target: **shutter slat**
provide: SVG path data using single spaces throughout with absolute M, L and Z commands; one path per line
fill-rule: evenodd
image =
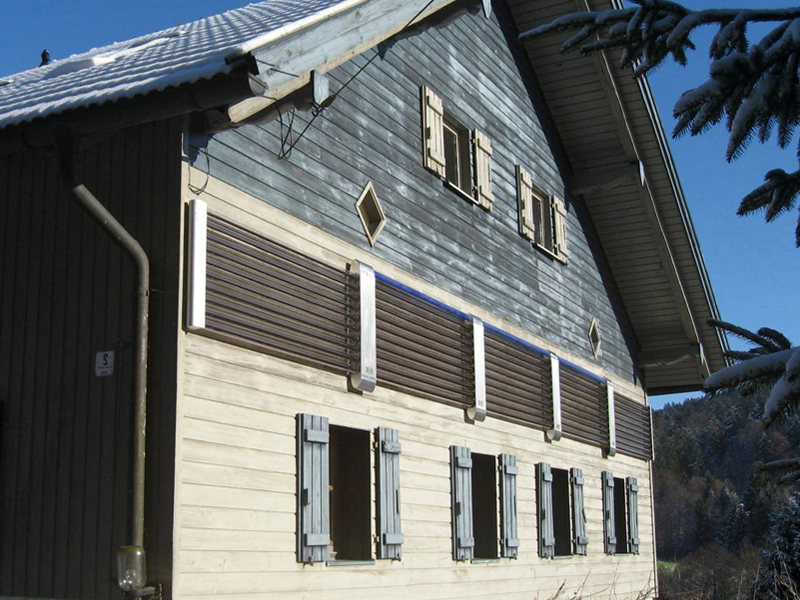
M 450 446 L 452 521 L 453 560 L 471 560 L 474 556 L 474 536 L 473 531 L 471 450 L 466 447 Z
M 616 550 L 615 513 L 614 498 L 614 482 L 613 473 L 604 470 L 601 474 L 604 518 L 604 526 L 605 550 L 606 554 L 614 554 Z
M 501 529 L 500 533 L 501 545 L 501 556 L 508 558 L 517 558 L 519 544 L 517 518 L 517 493 L 516 478 L 518 470 L 515 456 L 502 453 L 499 457 L 499 464 L 501 468 L 500 489 L 501 519 Z
M 422 124 L 422 131 L 424 155 L 423 163 L 425 167 L 429 169 L 441 177 L 445 177 L 444 129 L 444 113 L 442 100 L 427 86 L 421 86 Z
M 571 468 L 573 524 L 573 535 L 574 553 L 577 555 L 586 555 L 587 551 L 588 539 L 586 533 L 586 522 L 584 506 L 584 479 L 580 468 Z
M 626 481 L 627 487 L 628 517 L 629 540 L 628 540 L 630 552 L 637 554 L 639 553 L 638 515 L 638 483 L 636 478 L 632 477 L 628 477 Z
M 491 163 L 492 151 L 491 143 L 488 137 L 481 132 L 476 130 L 473 134 L 473 146 L 475 190 L 476 200 L 480 206 L 487 210 L 491 210 L 493 201 Z
M 517 165 L 517 194 L 519 218 L 519 231 L 522 236 L 531 241 L 535 241 L 535 230 L 534 207 L 533 202 L 534 194 L 531 174 L 520 165 Z
M 377 558 L 399 560 L 402 555 L 402 547 L 403 539 L 400 512 L 400 484 L 399 477 L 400 473 L 399 464 L 401 449 L 399 441 L 399 432 L 394 429 L 380 427 L 375 429 L 375 455 L 377 484 L 376 513 L 378 538 L 377 547 Z
M 297 561 L 303 563 L 312 563 L 328 560 L 330 544 L 329 471 L 329 418 L 304 414 L 297 414 L 297 437 Z
M 547 558 L 555 556 L 555 545 L 553 511 L 552 477 L 551 466 L 547 463 L 538 463 L 536 468 L 537 474 L 537 491 L 539 526 L 539 553 L 541 557 Z

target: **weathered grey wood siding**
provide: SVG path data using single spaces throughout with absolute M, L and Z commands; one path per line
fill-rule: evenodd
M 558 142 L 542 123 L 548 123 L 526 55 L 514 43 L 516 32 L 498 6 L 491 18 L 465 15 L 452 24 L 397 43 L 382 60 L 369 51 L 332 72 L 332 90 L 338 92 L 334 104 L 315 120 L 284 161 L 278 158 L 282 138 L 297 139 L 311 113 L 296 113 L 293 138 L 287 134 L 290 115 L 264 126 L 248 126 L 209 138 L 196 137 L 192 154 L 195 166 L 361 248 L 371 249 L 353 206 L 365 184 L 371 180 L 389 222 L 371 252 L 412 274 L 464 298 L 627 379 L 633 379 L 631 354 L 634 343 L 604 263 L 602 252 L 583 210 L 571 203 L 568 212 L 569 263 L 565 265 L 535 249 L 518 234 L 515 165 L 519 163 L 532 172 L 535 183 L 549 193 L 564 194 L 562 174 L 570 167 L 558 159 Z M 445 107 L 466 126 L 487 133 L 493 148 L 494 206 L 490 214 L 444 187 L 439 179 L 422 167 L 419 85 L 430 85 L 444 99 Z M 603 342 L 600 357 L 593 357 L 587 335 L 592 318 L 598 319 Z
M 135 274 L 131 260 L 72 199 L 59 176 L 54 153 L 33 151 L 0 157 L 0 474 L 0 596 L 67 598 L 118 598 L 115 557 L 117 546 L 129 543 L 130 454 L 132 411 L 133 314 Z M 150 579 L 168 584 L 171 577 L 175 370 L 178 289 L 179 197 L 181 136 L 180 123 L 152 125 L 121 133 L 78 154 L 77 173 L 100 200 L 144 246 L 152 262 L 149 389 L 146 546 Z M 114 376 L 94 377 L 94 354 L 103 350 L 116 352 Z

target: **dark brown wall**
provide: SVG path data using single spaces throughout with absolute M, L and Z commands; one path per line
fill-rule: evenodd
M 71 197 L 60 178 L 54 153 L 45 149 L 0 157 L 0 498 L 0 595 L 69 598 L 121 598 L 116 582 L 115 548 L 129 542 L 130 461 L 134 335 L 133 312 L 135 272 L 132 261 Z M 180 188 L 180 123 L 162 123 L 125 131 L 81 151 L 77 158 L 77 176 L 141 243 L 151 259 L 152 277 L 150 343 L 146 546 L 150 580 L 166 582 L 171 574 L 171 559 L 175 376 Z M 115 375 L 103 378 L 94 376 L 94 354 L 115 351 Z

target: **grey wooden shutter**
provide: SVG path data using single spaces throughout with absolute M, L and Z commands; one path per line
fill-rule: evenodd
M 541 557 L 553 557 L 555 554 L 555 541 L 553 515 L 552 477 L 551 466 L 547 463 L 537 463 L 537 490 L 538 512 L 539 536 L 539 553 Z
M 472 465 L 471 450 L 465 447 L 457 446 L 450 446 L 451 482 L 452 534 L 453 560 L 471 560 L 474 555 L 474 545 L 472 499 Z
M 445 178 L 444 128 L 444 113 L 442 100 L 427 86 L 421 86 L 422 125 L 423 163 L 425 167 L 431 170 L 441 177 Z
M 401 528 L 400 507 L 399 460 L 401 449 L 398 430 L 380 427 L 375 430 L 376 474 L 376 499 L 377 531 L 378 535 L 377 544 L 377 557 L 384 559 L 401 559 L 403 536 Z
M 500 481 L 501 525 L 501 557 L 517 558 L 519 544 L 517 522 L 516 478 L 517 474 L 516 456 L 501 453 L 499 457 L 499 464 L 501 472 Z
M 584 504 L 584 480 L 581 468 L 571 468 L 573 522 L 573 535 L 574 553 L 577 555 L 586 555 L 587 551 L 588 539 L 586 529 L 586 520 Z
M 487 210 L 491 210 L 493 201 L 491 165 L 492 163 L 492 148 L 490 139 L 480 131 L 476 130 L 473 133 L 474 178 L 475 184 L 475 197 L 479 205 Z
M 638 482 L 636 478 L 632 477 L 628 477 L 626 481 L 627 493 L 629 536 L 629 551 L 638 554 L 639 550 L 638 517 Z
M 329 472 L 329 421 L 327 417 L 298 414 L 296 418 L 297 430 L 296 438 L 297 442 L 297 561 L 305 564 L 328 560 L 330 543 Z
M 616 550 L 615 511 L 614 502 L 614 481 L 613 474 L 607 471 L 603 471 L 601 475 L 604 518 L 604 538 L 605 552 L 608 554 L 614 554 Z

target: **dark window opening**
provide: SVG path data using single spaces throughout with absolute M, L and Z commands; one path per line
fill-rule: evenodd
M 626 513 L 627 502 L 626 495 L 626 484 L 624 478 L 614 478 L 614 517 L 616 540 L 615 554 L 623 554 L 629 552 L 628 543 L 628 531 Z
M 560 556 L 572 555 L 570 498 L 569 487 L 569 474 L 568 470 L 552 468 L 552 472 L 553 528 L 555 543 L 554 555 Z
M 338 560 L 371 560 L 370 517 L 370 432 L 341 426 L 330 425 L 330 518 L 332 547 L 331 558 Z
M 469 196 L 472 192 L 471 183 L 469 130 L 446 114 L 443 128 L 445 160 L 445 177 L 447 182 Z
M 497 517 L 497 493 L 498 487 L 495 456 L 472 453 L 473 466 L 472 471 L 473 483 L 472 488 L 474 551 L 474 557 L 481 559 L 493 559 L 498 557 L 497 543 L 499 527 Z

